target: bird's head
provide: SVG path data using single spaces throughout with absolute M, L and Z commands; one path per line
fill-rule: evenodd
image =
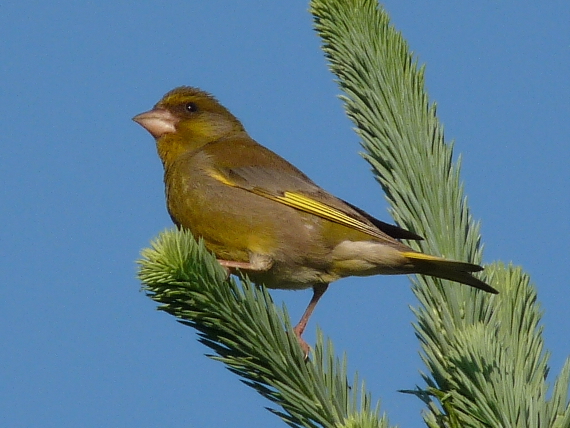
M 160 157 L 165 164 L 173 160 L 179 155 L 199 148 L 204 145 L 239 132 L 245 132 L 242 123 L 224 107 L 211 95 L 197 88 L 182 86 L 169 92 L 149 111 L 136 116 L 132 119 L 145 128 L 156 140 Z

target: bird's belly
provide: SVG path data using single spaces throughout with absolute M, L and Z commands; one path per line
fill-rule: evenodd
M 268 272 L 248 272 L 248 276 L 255 282 L 264 285 L 269 288 L 276 289 L 281 289 L 300 290 L 312 287 L 317 284 L 327 284 L 340 278 L 338 275 L 329 273 L 328 271 L 318 268 L 307 266 L 299 265 L 281 264 L 277 261 Z
M 221 194 L 196 188 L 196 183 L 185 182 L 179 186 L 184 188 L 183 197 L 176 198 L 173 194 L 169 199 L 168 210 L 175 223 L 191 231 L 194 236 L 202 238 L 207 248 L 215 254 L 218 259 L 247 263 L 258 257 L 272 260 L 269 270 L 259 272 L 247 271 L 248 276 L 256 282 L 265 284 L 268 288 L 299 289 L 309 288 L 317 283 L 327 283 L 339 278 L 329 274 L 331 248 L 321 241 L 322 223 L 319 218 L 298 211 L 292 208 L 240 189 L 226 187 Z

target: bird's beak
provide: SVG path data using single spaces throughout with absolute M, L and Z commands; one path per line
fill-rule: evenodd
M 180 120 L 167 110 L 159 108 L 155 108 L 155 109 L 139 114 L 132 119 L 143 127 L 155 138 L 159 138 L 165 134 L 176 132 L 176 124 Z

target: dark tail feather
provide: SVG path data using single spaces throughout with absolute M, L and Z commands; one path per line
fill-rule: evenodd
M 494 294 L 498 294 L 497 290 L 486 283 L 474 277 L 471 273 L 462 271 L 449 271 L 440 269 L 432 274 L 431 275 L 433 276 L 465 284 L 478 289 Z M 430 275 L 429 273 L 426 274 Z
M 471 273 L 483 270 L 481 266 L 473 264 L 445 259 L 420 253 L 408 252 L 403 254 L 412 262 L 418 273 L 453 281 L 468 285 L 481 290 L 494 294 L 498 294 L 497 290 L 484 282 L 474 277 Z

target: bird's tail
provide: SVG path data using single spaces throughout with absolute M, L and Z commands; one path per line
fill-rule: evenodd
M 473 276 L 472 273 L 484 270 L 481 266 L 474 264 L 445 259 L 438 257 L 415 252 L 406 252 L 401 254 L 406 257 L 413 264 L 415 272 L 422 274 L 458 282 L 494 294 L 498 294 L 498 291 L 489 285 Z

